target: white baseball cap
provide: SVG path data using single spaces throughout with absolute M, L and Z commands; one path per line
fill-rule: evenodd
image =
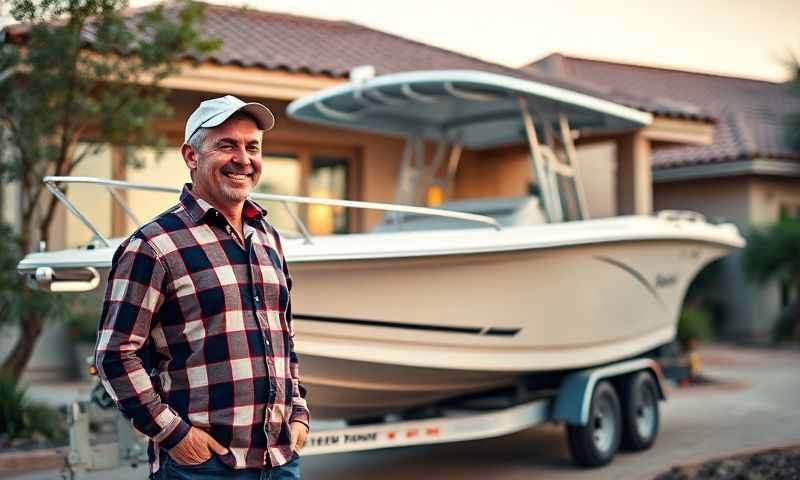
M 261 130 L 268 131 L 274 127 L 275 121 L 274 114 L 265 106 L 257 102 L 247 103 L 238 98 L 231 95 L 212 99 L 201 102 L 197 109 L 190 115 L 186 123 L 184 143 L 188 143 L 192 135 L 200 128 L 212 128 L 221 125 L 233 114 L 238 111 L 243 111 L 252 116 Z

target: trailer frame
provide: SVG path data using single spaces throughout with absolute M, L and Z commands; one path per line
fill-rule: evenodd
M 566 373 L 557 390 L 527 392 L 538 395 L 501 408 L 477 412 L 466 405 L 454 405 L 443 409 L 441 415 L 415 420 L 389 420 L 377 423 L 316 431 L 309 434 L 305 448 L 301 451 L 303 456 L 352 452 L 487 439 L 516 433 L 546 422 L 563 422 L 568 428 L 568 433 L 595 426 L 589 424 L 592 413 L 592 399 L 597 386 L 607 381 L 618 384 L 627 377 L 644 371 L 651 375 L 658 390 L 658 400 L 665 400 L 667 391 L 658 361 L 651 358 L 635 358 L 602 366 L 579 369 Z M 145 437 L 135 432 L 128 421 L 119 414 L 116 423 L 118 442 L 114 445 L 90 445 L 89 424 L 93 410 L 114 408 L 95 393 L 91 405 L 75 403 L 69 409 L 70 447 L 66 457 L 63 478 L 77 479 L 85 472 L 147 462 Z M 612 451 L 599 462 L 581 462 L 573 450 L 573 458 L 583 466 L 599 466 L 611 460 L 616 452 L 619 441 Z

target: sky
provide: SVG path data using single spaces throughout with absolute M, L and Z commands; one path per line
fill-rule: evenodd
M 497 63 L 518 67 L 555 51 L 585 57 L 779 81 L 787 80 L 791 76 L 786 62 L 793 55 L 800 59 L 800 0 L 673 0 L 667 1 L 585 0 L 397 0 L 211 0 L 207 3 L 227 4 L 336 20 L 346 20 Z M 131 0 L 133 6 L 151 4 L 153 0 Z

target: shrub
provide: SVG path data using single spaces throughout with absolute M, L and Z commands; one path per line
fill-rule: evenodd
M 39 442 L 43 438 L 47 443 L 59 445 L 64 443 L 66 437 L 65 420 L 58 411 L 46 405 L 31 401 L 27 396 L 25 390 L 19 386 L 15 380 L 7 376 L 0 376 L 0 434 L 10 443 L 16 440 L 28 440 Z
M 69 301 L 64 312 L 65 321 L 73 338 L 78 341 L 95 344 L 100 313 L 101 301 L 96 294 L 92 293 L 74 295 Z
M 689 285 L 684 300 L 682 314 L 689 309 L 691 317 L 696 311 L 704 311 L 709 315 L 710 324 L 709 337 L 714 337 L 723 330 L 727 312 L 724 300 L 724 290 L 721 286 L 724 268 L 723 259 L 717 259 L 709 264 L 699 272 Z
M 703 342 L 713 339 L 712 315 L 707 309 L 690 306 L 686 306 L 682 311 L 679 319 L 677 337 L 681 344 L 685 347 L 689 345 L 692 340 Z
M 781 312 L 772 332 L 774 342 L 778 343 L 783 342 L 791 342 L 800 343 L 800 302 L 794 302 Z
M 789 291 L 789 304 L 785 306 L 776 323 L 773 333 L 776 341 L 789 340 L 800 335 L 800 254 L 800 218 L 784 216 L 776 223 L 768 227 L 753 229 L 750 233 L 747 246 L 744 251 L 743 264 L 745 272 L 750 279 L 763 284 L 771 280 L 775 280 L 785 283 Z

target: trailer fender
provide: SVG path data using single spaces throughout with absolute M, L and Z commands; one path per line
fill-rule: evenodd
M 557 421 L 562 421 L 570 425 L 577 426 L 585 425 L 588 421 L 590 404 L 595 385 L 602 379 L 616 377 L 642 370 L 647 370 L 652 372 L 659 390 L 659 399 L 666 400 L 666 390 L 663 384 L 660 366 L 654 359 L 642 358 L 612 364 L 601 367 L 579 370 L 568 375 L 562 382 L 553 407 L 552 420 Z

